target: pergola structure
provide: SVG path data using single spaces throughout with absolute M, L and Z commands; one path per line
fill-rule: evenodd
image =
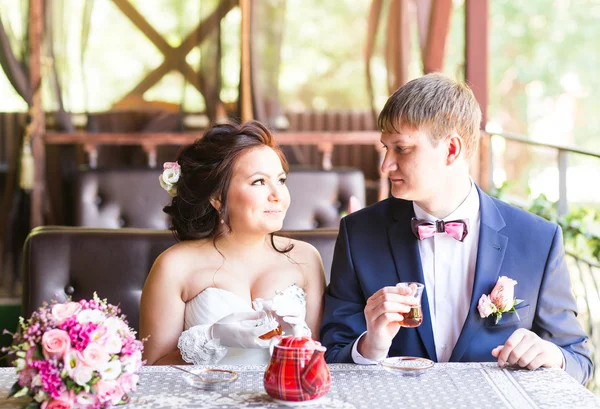
M 136 133 L 66 133 L 46 132 L 40 91 L 41 75 L 41 46 L 43 31 L 43 0 L 29 0 L 30 10 L 30 83 L 34 93 L 30 109 L 31 121 L 28 127 L 25 147 L 30 142 L 35 165 L 33 169 L 33 187 L 31 193 L 31 228 L 44 224 L 43 210 L 46 197 L 45 144 L 81 144 L 93 158 L 96 145 L 104 143 L 115 144 L 131 144 L 137 142 L 147 152 L 150 166 L 156 164 L 156 145 L 186 143 L 199 137 L 199 133 L 144 133 L 142 138 Z M 177 70 L 200 92 L 204 89 L 203 78 L 184 60 L 189 51 L 214 30 L 229 10 L 237 5 L 241 10 L 241 70 L 240 115 L 242 120 L 253 119 L 252 97 L 253 51 L 251 46 L 252 0 L 222 0 L 213 13 L 199 24 L 178 47 L 171 47 L 162 37 L 143 17 L 128 0 L 112 0 L 115 4 L 165 56 L 163 63 L 132 88 L 128 95 L 141 95 L 170 71 Z M 465 0 L 465 78 L 472 88 L 482 110 L 482 125 L 487 121 L 487 82 L 488 0 Z M 417 8 L 419 38 L 424 72 L 442 71 L 453 0 L 414 0 Z M 386 53 L 388 57 L 388 83 L 390 88 L 394 89 L 406 82 L 410 43 L 407 24 L 409 0 L 392 0 L 389 10 L 388 20 Z M 335 144 L 363 144 L 379 146 L 379 132 L 313 133 L 286 132 L 275 135 L 280 144 L 315 144 L 323 154 L 323 167 L 331 167 L 331 153 Z M 374 39 L 384 0 L 373 0 L 369 18 L 369 33 L 366 56 L 367 72 L 369 77 L 369 59 L 373 52 Z M 489 165 L 488 152 L 489 139 L 482 131 L 482 141 L 478 163 L 474 164 L 473 175 L 485 189 Z M 380 176 L 380 199 L 387 196 L 387 180 L 384 174 Z

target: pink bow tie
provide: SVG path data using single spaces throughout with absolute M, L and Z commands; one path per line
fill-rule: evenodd
M 445 222 L 442 220 L 438 220 L 434 222 L 418 219 L 414 217 L 411 220 L 411 227 L 413 232 L 418 239 L 422 240 L 432 236 L 437 233 L 445 233 L 457 240 L 461 242 L 464 240 L 468 232 L 468 225 L 466 220 L 456 220 Z

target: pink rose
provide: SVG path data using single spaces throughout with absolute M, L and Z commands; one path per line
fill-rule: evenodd
M 52 400 L 43 402 L 41 406 L 41 409 L 70 409 L 72 408 L 72 404 L 68 401 L 60 399 L 54 399 Z
M 484 294 L 479 300 L 478 306 L 478 310 L 480 314 L 481 318 L 486 318 L 493 313 L 497 311 L 496 307 L 491 300 L 490 297 Z
M 122 399 L 124 392 L 120 384 L 116 381 L 107 381 L 99 380 L 94 386 L 98 400 L 101 403 L 111 402 L 114 405 L 118 404 Z
M 94 369 L 98 368 L 101 365 L 108 362 L 110 358 L 109 354 L 106 351 L 105 347 L 101 345 L 93 343 L 89 343 L 83 352 L 79 353 L 78 354 L 79 359 L 86 365 Z
M 42 340 L 42 348 L 44 356 L 48 359 L 51 358 L 63 358 L 70 349 L 71 342 L 68 332 L 58 329 L 53 329 L 48 331 L 43 335 Z
M 62 392 L 58 398 L 48 401 L 44 401 L 41 406 L 41 409 L 69 409 L 73 407 L 73 391 L 67 392 Z
M 514 305 L 514 288 L 517 283 L 518 282 L 505 276 L 501 276 L 498 280 L 490 295 L 490 299 L 500 312 L 505 312 L 511 309 Z
M 60 324 L 72 316 L 80 312 L 83 309 L 79 303 L 71 302 L 66 303 L 54 305 L 52 309 L 52 315 L 56 322 Z

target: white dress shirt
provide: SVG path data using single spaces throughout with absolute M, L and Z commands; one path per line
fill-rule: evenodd
M 473 183 L 467 197 L 451 214 L 442 219 L 446 222 L 459 219 L 467 220 L 469 232 L 462 243 L 445 233 L 437 233 L 426 239 L 420 240 L 418 244 L 430 313 L 430 317 L 438 362 L 445 362 L 449 361 L 469 311 L 475 273 L 480 229 L 480 205 L 478 193 Z M 357 340 L 353 345 L 352 357 L 356 364 L 374 364 L 379 361 L 365 358 L 357 351 L 358 342 L 365 332 Z M 434 222 L 439 219 L 427 213 L 413 202 L 415 214 L 417 218 Z

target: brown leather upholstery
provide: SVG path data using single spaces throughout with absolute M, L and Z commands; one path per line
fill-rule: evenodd
M 75 217 L 74 224 L 78 226 L 113 228 L 130 227 L 156 229 L 168 229 L 170 224 L 169 217 L 161 209 L 171 201 L 169 195 L 160 187 L 158 179 L 161 170 L 153 169 L 112 169 L 110 170 L 92 170 L 79 173 L 76 180 L 75 195 Z
M 75 196 L 75 225 L 80 226 L 111 228 L 128 227 L 158 229 L 166 229 L 169 225 L 169 219 L 162 209 L 171 199 L 160 186 L 158 180 L 160 169 L 109 169 L 83 171 L 79 173 L 76 179 Z M 365 181 L 361 170 L 347 169 L 329 171 L 317 170 L 293 170 L 289 173 L 287 183 L 292 199 L 283 227 L 286 230 L 299 230 L 319 228 L 339 228 L 340 217 L 347 211 L 349 198 L 354 195 L 364 207 L 365 201 Z
M 142 229 L 97 229 L 78 227 L 44 226 L 33 229 L 25 243 L 23 269 L 23 314 L 28 317 L 42 302 L 53 299 L 64 300 L 67 295 L 71 295 L 74 300 L 91 297 L 95 290 L 101 298 L 107 298 L 111 304 L 119 304 L 133 328 L 137 329 L 139 320 L 139 306 L 142 289 L 147 275 L 156 257 L 175 242 L 171 231 Z M 328 282 L 337 230 L 331 229 L 322 229 L 309 231 L 294 231 L 282 233 L 290 237 L 309 242 L 317 248 L 322 256 Z
M 355 195 L 363 207 L 365 203 L 365 186 L 364 175 L 360 170 L 346 169 L 328 171 L 322 170 L 304 170 L 292 169 L 288 175 L 287 184 L 292 200 L 282 227 L 287 230 L 296 230 L 320 228 L 338 228 L 341 216 L 347 211 L 349 198 Z

